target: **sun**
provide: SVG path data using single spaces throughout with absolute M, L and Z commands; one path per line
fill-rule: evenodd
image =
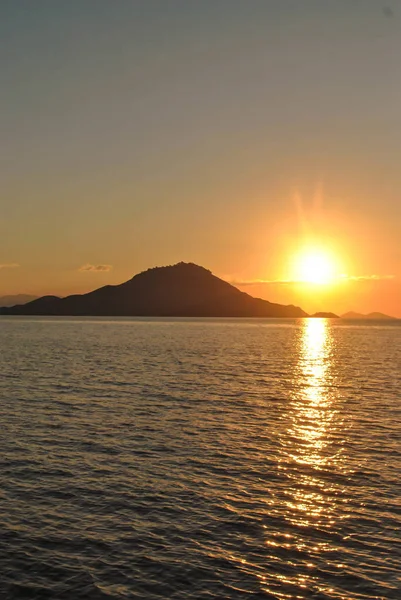
M 294 267 L 294 276 L 297 281 L 313 284 L 320 284 L 320 285 L 332 283 L 335 279 L 336 273 L 335 263 L 332 257 L 325 251 L 316 249 L 317 250 L 304 251 L 296 256 Z

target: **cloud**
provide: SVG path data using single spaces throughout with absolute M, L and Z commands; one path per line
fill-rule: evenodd
M 307 282 L 300 280 L 289 280 L 281 279 L 279 280 L 259 280 L 237 281 L 230 281 L 231 284 L 235 286 L 243 287 L 261 285 L 286 285 L 302 284 Z M 395 275 L 379 275 L 375 274 L 369 275 L 361 275 L 355 276 L 343 274 L 343 275 L 338 276 L 332 281 L 375 281 L 390 280 L 395 279 Z
M 230 281 L 231 284 L 235 286 L 245 287 L 248 286 L 260 285 L 283 284 L 292 284 L 299 283 L 299 282 L 291 280 L 251 280 L 247 281 Z
M 346 275 L 342 276 L 343 279 L 355 281 L 367 281 L 374 280 L 372 281 L 388 280 L 395 279 L 395 275 L 377 275 L 373 274 L 373 275 L 351 276 Z
M 7 269 L 18 268 L 20 265 L 16 263 L 5 263 L 1 264 L 0 265 L 0 269 Z
M 79 271 L 86 272 L 107 272 L 111 270 L 112 269 L 112 265 L 103 264 L 99 265 L 85 264 L 79 268 Z

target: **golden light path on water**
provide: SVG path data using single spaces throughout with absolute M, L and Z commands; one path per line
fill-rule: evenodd
M 327 436 L 334 415 L 335 409 L 332 387 L 330 386 L 331 368 L 332 339 L 327 320 L 323 319 L 306 319 L 304 328 L 299 359 L 299 376 L 302 387 L 299 396 L 295 399 L 291 413 L 293 421 L 293 426 L 289 433 L 297 440 L 293 457 L 298 463 L 319 467 L 324 467 L 328 460 L 324 453 L 327 442 Z
M 288 408 L 286 430 L 281 433 L 282 456 L 279 468 L 285 476 L 286 484 L 279 496 L 274 497 L 270 503 L 273 513 L 278 504 L 285 507 L 285 517 L 291 533 L 276 532 L 268 537 L 266 544 L 272 551 L 268 559 L 278 563 L 283 559 L 275 556 L 276 551 L 281 555 L 283 547 L 288 551 L 288 573 L 272 573 L 261 582 L 264 590 L 280 598 L 306 598 L 310 592 L 331 595 L 334 591 L 316 574 L 318 570 L 317 563 L 325 553 L 334 553 L 337 549 L 333 537 L 341 520 L 347 517 L 340 483 L 334 483 L 332 478 L 324 477 L 327 470 L 340 476 L 345 474 L 344 455 L 344 425 L 339 407 L 339 397 L 336 385 L 335 346 L 331 327 L 327 319 L 305 319 L 297 344 L 298 357 L 294 375 L 294 397 Z M 336 561 L 330 566 L 335 570 L 342 569 L 341 561 Z

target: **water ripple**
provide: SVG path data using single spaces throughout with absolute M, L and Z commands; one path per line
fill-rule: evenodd
M 112 599 L 116 598 L 179 599 L 245 598 L 374 600 L 400 598 L 401 462 L 401 410 L 400 399 L 401 329 L 400 325 L 347 325 L 323 320 L 289 321 L 239 320 L 0 319 L 1 424 L 0 452 L 0 597 L 8 599 Z

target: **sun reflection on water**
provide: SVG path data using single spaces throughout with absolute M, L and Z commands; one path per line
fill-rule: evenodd
M 319 477 L 319 472 L 336 463 L 340 457 L 338 451 L 333 451 L 332 442 L 336 427 L 334 423 L 337 412 L 336 401 L 336 389 L 334 385 L 332 360 L 333 350 L 333 339 L 328 321 L 324 319 L 310 319 L 305 320 L 299 347 L 297 374 L 298 383 L 291 407 L 290 418 L 290 425 L 287 432 L 289 444 L 288 453 L 290 458 L 295 465 L 287 474 L 294 484 L 288 492 L 287 504 L 289 519 L 299 526 L 306 527 L 313 523 L 329 529 L 333 524 L 332 514 L 333 506 L 328 506 L 327 497 L 330 493 L 325 481 Z
M 272 515 L 284 515 L 291 532 L 286 538 L 282 530 L 266 531 L 266 547 L 270 549 L 268 559 L 277 565 L 277 573 L 271 575 L 263 586 L 264 590 L 283 598 L 305 598 L 303 594 L 329 592 L 314 572 L 314 565 L 320 561 L 322 556 L 335 551 L 331 537 L 339 529 L 341 521 L 345 514 L 342 495 L 341 484 L 326 476 L 326 472 L 344 474 L 342 420 L 339 408 L 340 400 L 336 383 L 335 344 L 332 327 L 329 321 L 324 319 L 305 319 L 296 345 L 298 356 L 294 371 L 293 396 L 285 417 L 286 427 L 280 434 L 282 453 L 279 466 L 283 483 L 268 501 Z M 280 555 L 275 555 L 278 549 L 287 551 L 295 573 L 280 572 Z
M 306 319 L 302 335 L 298 365 L 298 375 L 299 383 L 296 396 L 293 403 L 292 424 L 288 433 L 294 438 L 294 452 L 293 457 L 296 462 L 313 466 L 316 468 L 323 467 L 329 460 L 324 451 L 328 443 L 328 436 L 330 425 L 334 415 L 333 396 L 333 388 L 330 384 L 332 376 L 330 371 L 332 348 L 333 343 L 327 320 L 323 319 Z

